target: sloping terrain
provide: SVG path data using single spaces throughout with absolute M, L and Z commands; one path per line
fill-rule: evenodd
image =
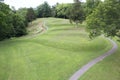
M 87 79 L 92 80 L 120 80 L 120 61 L 119 63 L 120 59 L 120 48 L 119 50 L 120 46 L 120 44 L 118 41 L 117 45 L 118 43 L 118 48 L 116 52 L 103 60 L 99 63 L 98 63 L 89 70 L 87 70 L 89 71 L 85 73 L 79 80 L 89 80 Z
M 42 22 L 46 23 L 45 24 L 45 26 L 48 30 L 41 34 L 39 33 L 38 32 L 37 36 L 31 37 L 26 36 L 19 38 L 15 38 L 8 40 L 7 40 L 0 42 L 0 80 L 68 80 L 69 77 L 77 70 L 85 64 L 91 60 L 95 58 L 109 50 L 112 47 L 109 41 L 102 37 L 99 37 L 93 40 L 90 40 L 88 36 L 88 32 L 87 34 L 84 29 L 84 25 L 81 24 L 79 28 L 74 28 L 74 23 L 73 25 L 69 23 L 69 21 L 65 19 L 47 18 L 41 18 L 43 19 L 38 19 L 33 23 L 35 27 L 36 26 Z M 32 27 L 33 26 L 29 27 L 32 28 Z M 39 29 L 38 26 L 37 29 Z

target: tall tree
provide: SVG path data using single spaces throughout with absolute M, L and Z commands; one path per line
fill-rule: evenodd
M 85 10 L 86 12 L 86 16 L 90 15 L 94 10 L 101 2 L 101 0 L 86 0 L 86 6 Z
M 81 1 L 77 0 L 74 0 L 74 3 L 79 3 Z
M 0 2 L 0 40 L 2 40 L 6 38 L 8 38 L 12 35 L 13 31 L 12 18 L 12 12 L 8 5 L 5 4 Z
M 83 9 L 81 5 L 81 2 L 78 0 L 74 0 L 74 3 L 70 6 L 72 7 L 69 7 L 67 14 L 69 15 L 67 15 L 70 20 L 71 23 L 74 22 L 76 23 L 76 27 L 77 27 L 79 22 L 80 24 L 84 19 L 84 13 Z
M 87 28 L 88 28 L 90 32 L 90 36 L 95 37 L 93 36 L 97 36 L 104 33 L 106 36 L 116 36 L 120 37 L 120 25 L 119 27 L 120 21 L 120 0 L 106 0 L 98 6 L 93 12 L 92 14 L 87 17 Z
M 24 21 L 25 26 L 28 26 L 28 21 L 26 16 L 27 14 L 28 9 L 26 8 L 21 8 L 17 10 L 16 13 L 21 16 Z
M 26 33 L 26 29 L 25 26 L 24 21 L 21 16 L 15 14 L 17 13 L 15 12 L 9 8 L 9 6 L 5 4 L 0 2 L 0 40 L 1 40 L 15 36 L 20 36 L 25 34 Z
M 16 12 L 13 16 L 13 20 L 14 32 L 14 36 L 17 37 L 21 36 L 26 34 L 26 27 L 24 23 L 24 19 L 18 14 Z
M 37 7 L 37 13 L 38 17 L 50 17 L 51 15 L 51 8 L 49 4 L 45 1 L 43 4 Z
M 36 15 L 33 9 L 34 8 L 28 8 L 26 16 L 27 21 L 29 22 L 33 21 L 36 17 Z
M 68 18 L 67 15 L 67 11 L 71 4 L 59 4 L 55 7 L 56 13 L 56 17 L 61 18 Z

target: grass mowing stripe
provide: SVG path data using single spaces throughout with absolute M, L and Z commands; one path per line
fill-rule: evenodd
M 13 38 L 13 39 L 0 42 L 0 72 L 0 80 L 37 80 L 38 78 L 41 80 L 68 80 L 69 77 L 77 70 L 89 61 L 100 55 L 105 52 L 109 49 L 111 48 L 111 44 L 108 41 L 101 37 L 97 38 L 94 40 L 90 40 L 87 35 L 87 34 L 84 29 L 84 27 L 79 27 L 79 29 L 74 29 L 74 26 L 70 24 L 68 20 L 64 19 L 54 18 L 44 18 L 40 19 L 37 19 L 37 21 L 34 21 L 35 23 L 33 27 L 38 25 L 40 21 L 45 21 L 46 25 L 49 27 L 48 31 L 43 34 L 30 38 L 23 37 L 19 38 Z
M 79 80 L 89 80 L 87 79 L 92 80 L 97 80 L 95 79 L 100 80 L 120 80 L 120 62 L 119 64 L 120 58 L 120 53 L 119 55 L 120 51 L 119 47 L 120 49 L 120 43 L 116 41 L 118 45 L 118 48 L 116 52 L 103 60 L 99 63 L 97 64 L 89 70 L 87 71 L 89 72 L 85 72 L 87 73 L 83 75 Z

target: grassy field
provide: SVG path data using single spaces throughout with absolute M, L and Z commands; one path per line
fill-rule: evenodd
M 0 80 L 68 80 L 68 79 L 74 72 L 80 68 L 85 64 L 91 60 L 104 53 L 110 49 L 111 47 L 111 43 L 110 45 L 109 41 L 102 37 L 99 37 L 93 40 L 90 40 L 87 33 L 85 32 L 84 28 L 84 24 L 79 26 L 82 26 L 78 28 L 74 28 L 74 25 L 70 24 L 68 20 L 62 19 L 49 18 L 46 18 L 42 19 L 38 19 L 31 24 L 29 31 L 30 32 L 28 36 L 26 36 L 19 38 L 13 38 L 9 40 L 1 41 L 0 44 Z M 45 22 L 46 26 L 48 30 L 41 34 L 37 33 L 34 32 L 36 31 L 32 31 L 34 26 L 38 29 L 40 28 L 38 27 L 41 22 Z M 35 36 L 31 35 L 31 31 L 37 35 L 38 36 Z
M 115 54 L 113 54 L 110 56 L 106 58 L 102 61 L 99 63 L 98 63 L 93 67 L 89 70 L 88 71 L 88 72 L 83 75 L 79 80 L 120 80 L 120 61 L 119 63 L 120 59 L 120 44 L 118 41 L 118 49 Z

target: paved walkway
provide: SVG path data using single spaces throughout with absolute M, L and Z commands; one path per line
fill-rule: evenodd
M 112 54 L 117 50 L 118 46 L 117 45 L 113 40 L 109 39 L 109 40 L 113 46 L 112 49 L 109 50 L 109 51 L 102 55 L 89 62 L 76 72 L 71 76 L 69 80 L 77 80 L 88 70 L 97 63 L 99 62 L 108 56 Z

